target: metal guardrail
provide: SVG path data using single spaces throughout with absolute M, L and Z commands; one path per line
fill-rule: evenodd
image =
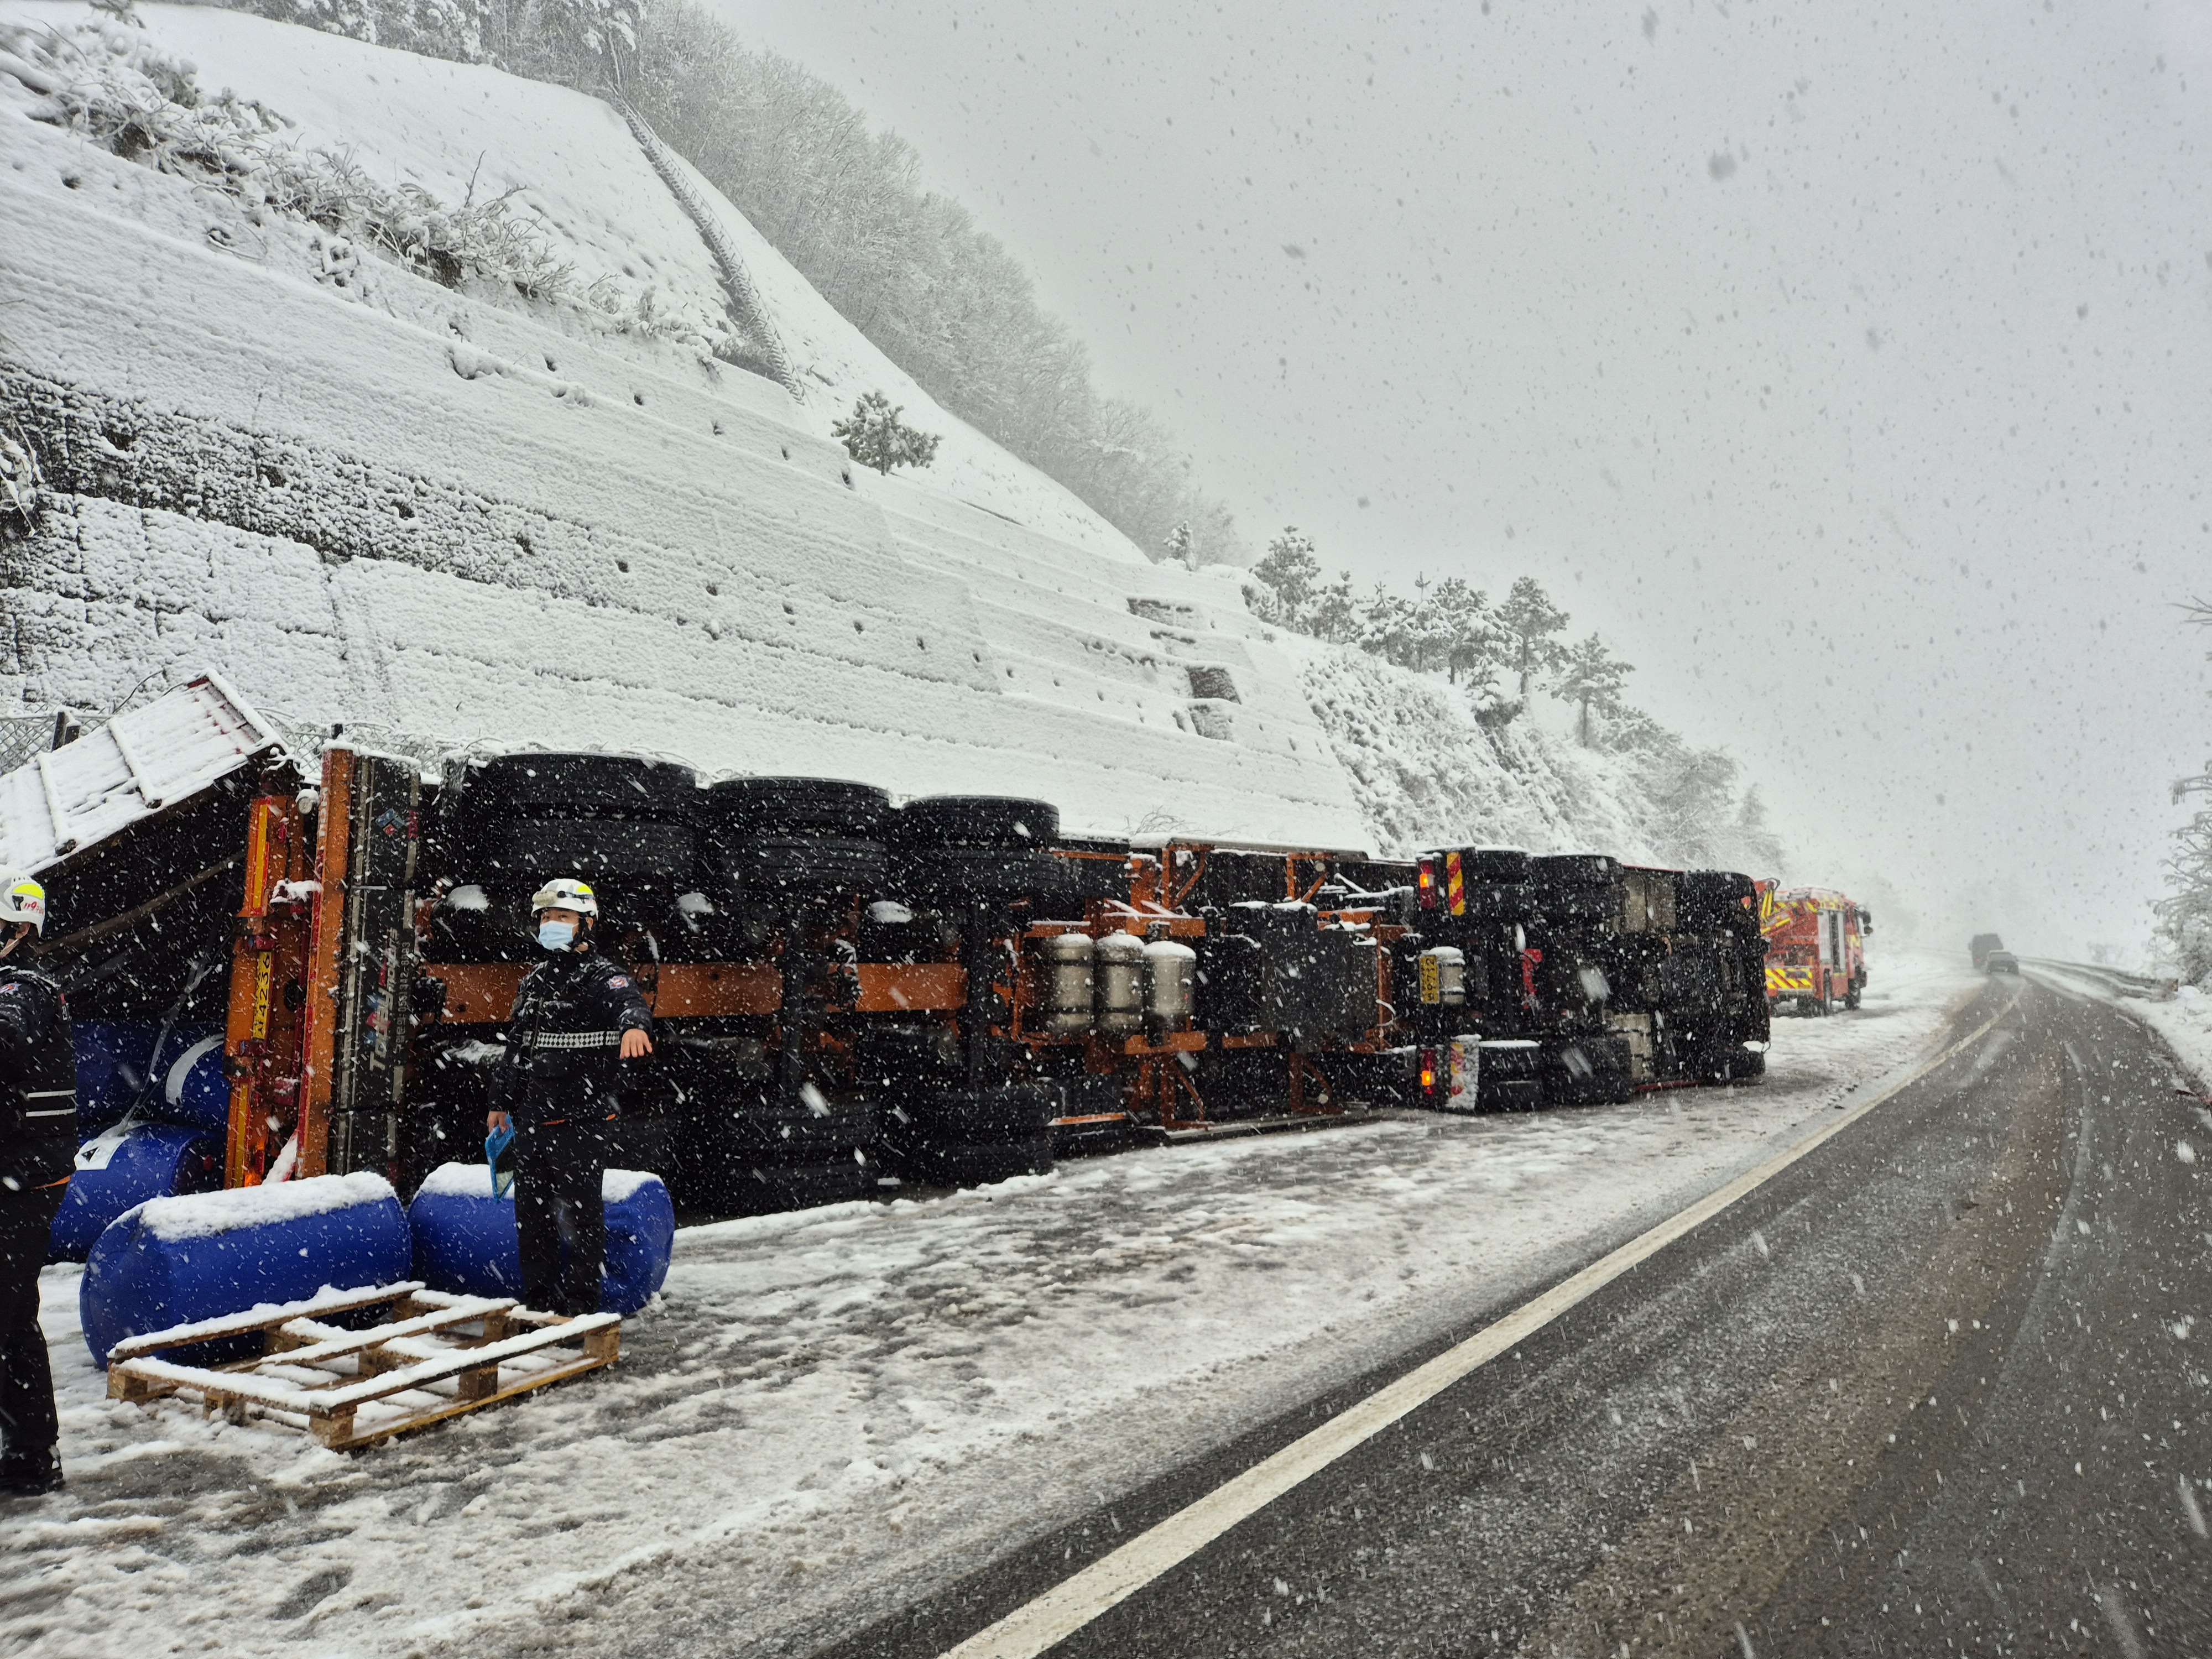
M 2165 1001 L 2174 1000 L 2179 982 L 2177 977 L 2134 974 L 2106 966 L 2022 956 L 2021 963 L 2061 971 L 2095 981 L 2116 994 L 2143 1000 Z

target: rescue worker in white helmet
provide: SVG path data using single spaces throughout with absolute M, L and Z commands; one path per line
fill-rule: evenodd
M 39 1275 L 47 1256 L 51 1228 L 75 1166 L 77 1139 L 75 1056 L 65 997 L 56 980 L 21 959 L 26 942 L 43 933 L 46 898 L 41 884 L 18 872 L 0 871 L 0 1495 L 39 1495 L 62 1486 L 58 1424 L 46 1344 L 40 1326 Z
M 577 879 L 548 881 L 532 897 L 538 941 L 549 954 L 523 978 L 507 1027 L 504 1052 L 491 1073 L 488 1127 L 514 1130 L 515 1198 L 524 1304 L 532 1309 L 574 1317 L 599 1310 L 605 1239 L 602 1188 L 610 1124 L 617 1117 L 623 1066 L 652 1054 L 651 1016 L 634 976 L 622 964 L 592 948 L 599 905 L 591 888 Z

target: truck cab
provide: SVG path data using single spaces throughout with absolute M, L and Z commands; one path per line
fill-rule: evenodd
M 1868 977 L 1864 941 L 1872 930 L 1871 915 L 1846 895 L 1832 890 L 1805 887 L 1781 890 L 1778 882 L 1759 883 L 1761 927 L 1767 942 L 1766 994 L 1771 1009 L 1790 1001 L 1802 1015 L 1826 1016 L 1839 1003 L 1847 1009 L 1859 1008 Z

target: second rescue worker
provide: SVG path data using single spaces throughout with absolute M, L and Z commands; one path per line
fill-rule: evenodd
M 508 1024 L 505 1049 L 491 1075 L 488 1127 L 515 1131 L 515 1191 L 523 1301 L 530 1308 L 574 1316 L 599 1311 L 605 1241 L 602 1184 L 606 1163 L 608 1124 L 617 1117 L 621 1064 L 651 1054 L 650 1013 L 633 975 L 622 964 L 592 949 L 599 906 L 592 888 L 577 880 L 559 879 L 546 884 L 532 897 L 539 945 L 550 954 L 524 976 Z

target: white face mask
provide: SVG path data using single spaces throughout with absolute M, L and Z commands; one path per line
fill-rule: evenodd
M 575 938 L 575 923 L 547 920 L 541 921 L 538 932 L 538 942 L 546 950 L 557 951 L 568 949 Z

